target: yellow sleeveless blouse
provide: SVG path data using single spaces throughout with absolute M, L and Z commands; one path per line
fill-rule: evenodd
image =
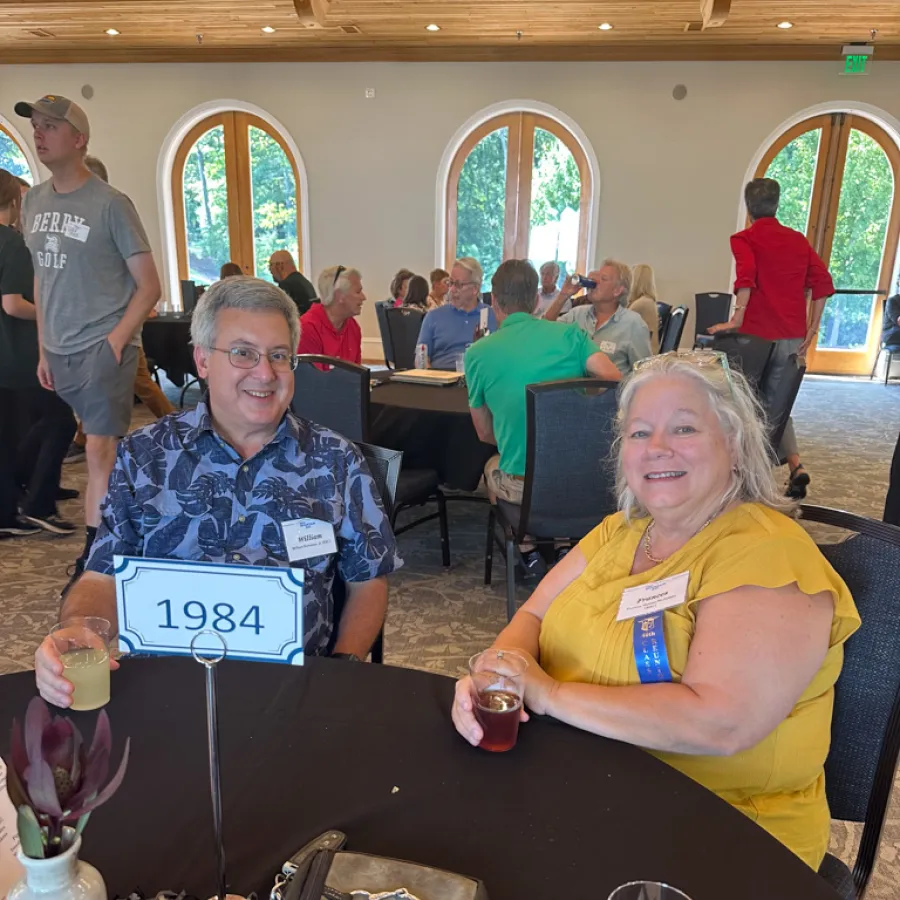
M 626 522 L 621 512 L 609 517 L 578 544 L 588 562 L 585 571 L 554 600 L 544 618 L 540 636 L 540 663 L 555 680 L 614 686 L 640 684 L 632 644 L 632 621 L 615 621 L 623 589 L 690 571 L 686 602 L 663 613 L 669 661 L 675 682 L 681 680 L 695 627 L 695 605 L 701 600 L 748 584 L 772 589 L 796 583 L 807 596 L 828 590 L 835 602 L 829 649 L 819 671 L 786 719 L 756 746 L 727 758 L 654 752 L 657 756 L 702 784 L 765 828 L 813 868 L 818 868 L 828 847 L 830 815 L 824 790 L 824 762 L 829 749 L 834 686 L 843 664 L 843 643 L 861 624 L 848 588 L 803 529 L 792 519 L 759 504 L 744 504 L 721 515 L 664 562 L 641 574 L 629 574 L 648 519 Z

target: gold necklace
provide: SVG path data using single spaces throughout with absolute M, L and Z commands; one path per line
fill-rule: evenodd
M 652 518 L 644 533 L 642 544 L 645 555 L 649 561 L 656 565 L 663 563 L 668 557 L 659 558 L 654 556 L 651 551 L 652 531 L 655 522 Z M 715 519 L 715 515 L 705 522 L 691 537 L 695 536 L 701 532 Z

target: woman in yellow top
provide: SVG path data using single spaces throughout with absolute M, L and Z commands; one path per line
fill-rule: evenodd
M 764 827 L 812 867 L 818 868 L 827 848 L 830 818 L 824 787 L 823 764 L 829 748 L 834 685 L 843 664 L 843 643 L 861 623 L 848 589 L 800 526 L 783 513 L 790 508 L 774 479 L 759 410 L 742 375 L 729 371 L 724 354 L 704 351 L 653 357 L 639 364 L 621 388 L 618 454 L 619 513 L 609 517 L 553 568 L 494 643 L 529 655 L 524 703 L 533 713 L 549 715 L 582 729 L 644 747 L 710 789 Z M 452 716 L 458 731 L 475 746 L 483 734 L 473 715 L 468 678 L 458 683 Z

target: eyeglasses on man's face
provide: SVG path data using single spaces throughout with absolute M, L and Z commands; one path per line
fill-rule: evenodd
M 274 372 L 284 373 L 295 370 L 298 363 L 298 357 L 285 350 L 274 350 L 263 354 L 250 347 L 237 346 L 230 348 L 222 348 L 212 347 L 211 350 L 227 354 L 232 366 L 239 369 L 249 370 L 255 368 L 259 363 L 262 356 L 266 356 Z
M 448 281 L 449 288 L 459 290 L 468 286 L 474 286 L 477 284 L 475 282 L 467 281 L 465 282 L 452 279 Z

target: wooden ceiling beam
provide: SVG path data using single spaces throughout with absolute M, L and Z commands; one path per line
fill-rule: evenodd
M 701 5 L 701 15 L 704 29 L 722 27 L 727 19 L 731 8 L 731 0 L 702 0 Z
M 331 0 L 293 0 L 294 7 L 298 18 L 303 25 L 307 27 L 311 26 L 326 27 L 328 23 L 328 15 L 330 10 Z

